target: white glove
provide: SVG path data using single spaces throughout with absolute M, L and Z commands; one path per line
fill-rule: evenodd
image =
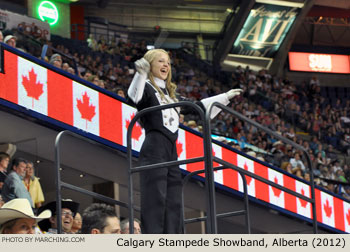
M 241 89 L 232 89 L 227 92 L 226 93 L 227 96 L 229 100 L 233 98 L 238 95 L 239 95 L 244 91 Z
M 150 66 L 149 62 L 144 58 L 142 58 L 134 62 L 135 66 L 135 67 L 138 73 L 143 74 L 147 74 L 147 76 L 150 71 Z

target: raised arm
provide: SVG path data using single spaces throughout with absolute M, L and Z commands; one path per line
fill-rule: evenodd
M 214 96 L 203 99 L 201 101 L 205 108 L 207 109 L 211 103 L 212 104 L 214 102 L 218 102 L 224 105 L 228 105 L 231 99 L 238 95 L 239 95 L 244 91 L 241 89 L 232 89 L 228 91 L 228 92 Z M 210 116 L 212 120 L 216 115 L 220 113 L 221 109 L 217 107 L 213 107 L 212 111 Z
M 149 63 L 146 59 L 142 58 L 135 62 L 136 74 L 135 74 L 131 83 L 128 90 L 128 96 L 136 105 L 142 98 L 143 94 L 147 77 L 150 70 L 150 65 Z

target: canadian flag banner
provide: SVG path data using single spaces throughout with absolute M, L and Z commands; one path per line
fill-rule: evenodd
M 99 95 L 97 91 L 73 81 L 73 125 L 76 127 L 81 129 L 85 131 L 99 136 Z
M 203 139 L 200 137 L 187 131 L 186 132 L 185 134 L 186 138 L 186 155 L 187 159 L 194 158 L 202 157 L 204 152 L 203 145 Z M 187 164 L 187 171 L 191 172 L 199 170 L 204 169 L 204 163 L 202 162 L 197 162 L 195 163 L 191 163 Z
M 239 190 L 238 181 L 238 176 L 240 176 L 236 170 L 232 169 L 224 169 L 223 172 L 223 184 L 228 187 L 238 191 Z M 236 166 L 237 166 L 237 153 L 231 151 L 225 148 L 222 148 L 222 156 L 223 160 Z
M 186 160 L 186 131 L 180 128 L 178 132 L 178 138 L 176 143 L 178 158 L 178 160 Z M 187 170 L 187 165 L 185 164 L 181 165 L 180 164 L 180 168 L 186 170 Z
M 4 67 L 0 77 L 0 98 L 61 122 L 125 147 L 126 143 L 126 132 L 131 120 L 137 113 L 136 109 L 110 96 L 48 69 L 40 64 L 10 52 L 5 49 L 3 56 Z M 239 167 L 308 197 L 312 197 L 309 185 L 263 164 L 246 157 L 220 145 L 212 144 L 212 155 Z M 304 217 L 312 218 L 312 205 L 306 201 L 250 177 L 246 176 L 249 195 L 267 203 L 280 207 Z M 350 233 L 350 204 L 342 199 L 320 190 L 315 189 L 317 218 L 319 222 L 342 231 Z M 176 143 L 179 161 L 203 156 L 203 138 L 180 128 L 178 139 Z M 241 177 L 234 169 L 225 169 L 214 172 L 214 178 L 216 182 L 237 191 L 243 192 L 243 185 Z M 135 151 L 139 151 L 145 138 L 145 132 L 137 122 L 132 131 L 132 147 Z M 204 169 L 204 162 L 193 163 L 181 165 L 180 168 L 190 172 Z M 217 167 L 218 163 L 214 162 L 212 166 Z M 35 113 L 28 114 L 35 117 Z
M 99 93 L 99 103 L 100 113 L 99 111 L 100 119 L 100 136 L 103 138 L 123 146 L 123 134 L 122 115 L 122 105 L 124 104 L 115 99 L 111 97 L 101 93 Z
M 18 64 L 18 56 L 5 50 L 4 51 L 4 65 L 3 70 L 4 74 L 0 74 L 0 98 L 4 99 L 13 103 L 18 104 L 18 70 L 17 72 Z
M 283 208 L 285 207 L 284 193 L 285 192 L 273 186 L 269 186 L 269 201 L 270 203 Z M 270 169 L 268 170 L 269 180 L 271 181 L 282 186 L 284 185 L 283 180 L 283 174 L 274 170 Z
M 245 157 L 241 155 L 237 155 L 237 166 L 248 171 L 252 173 L 255 173 L 254 165 L 254 161 Z M 248 192 L 249 195 L 255 197 L 256 193 L 255 188 L 255 179 L 252 178 L 248 176 L 245 176 L 247 182 Z M 238 176 L 239 184 L 239 191 L 243 192 L 244 190 L 243 181 L 241 177 L 242 176 Z
M 319 209 L 317 219 L 321 222 L 332 227 L 335 227 L 335 214 L 334 207 L 333 196 L 322 191 L 318 190 L 316 190 L 316 196 L 317 204 L 319 205 Z
M 308 202 L 302 199 L 295 197 L 294 196 L 296 203 L 297 213 L 306 217 L 311 218 L 312 214 L 311 203 Z M 309 198 L 311 197 L 310 188 L 310 186 L 306 184 L 299 181 L 295 180 L 295 191 Z
M 47 115 L 47 105 L 48 100 L 47 89 L 47 69 L 29 61 L 23 58 L 18 57 L 18 104 L 42 114 Z
M 349 203 L 345 201 L 343 201 L 343 208 L 344 216 L 343 214 L 344 226 L 344 231 L 348 233 L 350 233 L 350 203 Z
M 135 108 L 130 106 L 126 104 L 122 104 L 122 118 L 123 138 L 123 145 L 127 147 L 127 131 L 131 121 L 134 117 L 136 115 L 137 111 Z M 133 149 L 137 151 L 140 151 L 143 142 L 145 137 L 145 133 L 144 130 L 138 122 L 136 122 L 132 130 L 131 138 L 132 148 Z

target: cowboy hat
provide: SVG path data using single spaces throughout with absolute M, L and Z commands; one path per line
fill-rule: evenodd
M 70 199 L 62 199 L 61 203 L 61 207 L 64 208 L 70 209 L 72 212 L 74 218 L 74 216 L 78 210 L 79 206 L 79 203 L 75 202 Z M 56 215 L 56 201 L 53 201 L 43 206 L 38 209 L 38 213 L 40 213 L 46 211 L 47 209 L 51 211 L 52 212 L 52 216 Z M 48 230 L 51 226 L 50 220 L 48 219 L 47 219 L 40 221 L 38 224 L 41 230 L 44 231 L 48 231 Z
M 11 220 L 17 219 L 20 218 L 28 218 L 35 219 L 37 222 L 51 217 L 51 211 L 49 210 L 44 211 L 37 216 L 35 216 L 31 206 L 28 200 L 23 198 L 16 198 L 4 204 L 0 209 L 0 225 L 1 225 Z

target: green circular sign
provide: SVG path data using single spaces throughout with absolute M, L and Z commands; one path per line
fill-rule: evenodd
M 52 3 L 48 1 L 45 1 L 41 2 L 38 8 L 38 12 L 39 16 L 42 21 L 46 21 L 50 24 L 48 25 L 52 25 L 56 24 L 59 18 L 59 14 L 56 6 Z

